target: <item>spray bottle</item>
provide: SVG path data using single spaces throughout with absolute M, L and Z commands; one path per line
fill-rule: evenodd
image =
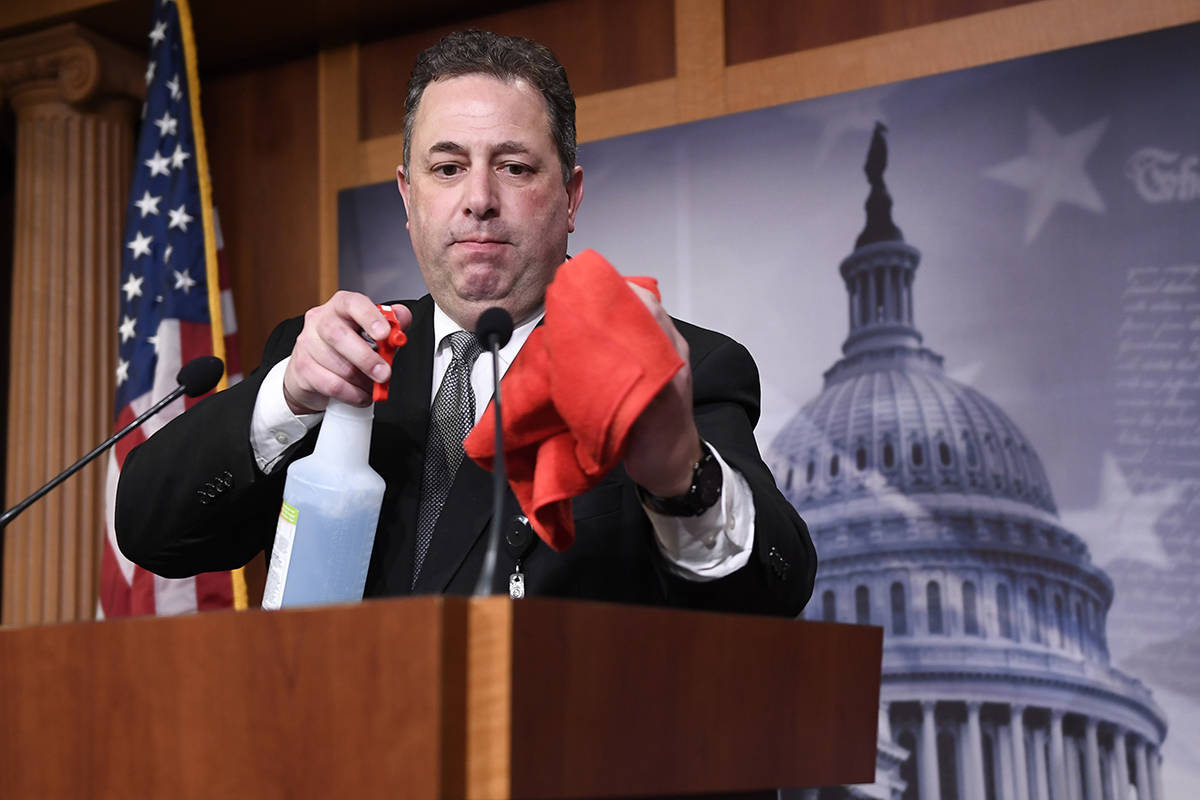
M 289 465 L 262 606 L 267 609 L 295 606 L 356 602 L 362 598 L 385 486 L 384 480 L 368 466 L 374 405 L 358 408 L 330 398 L 313 453 Z M 406 343 L 406 336 L 389 306 L 378 306 L 391 327 L 386 339 L 377 343 L 378 353 L 391 365 L 396 349 Z M 372 402 L 387 400 L 388 384 L 375 383 Z

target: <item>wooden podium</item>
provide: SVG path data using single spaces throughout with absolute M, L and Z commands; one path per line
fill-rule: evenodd
M 168 619 L 151 618 L 0 630 L 0 794 L 6 797 L 469 798 L 586 798 L 661 795 L 868 782 L 874 779 L 882 636 L 879 628 L 542 599 L 423 597 L 306 610 L 227 612 Z

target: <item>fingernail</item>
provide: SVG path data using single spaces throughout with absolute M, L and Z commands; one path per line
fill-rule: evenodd
M 374 338 L 379 339 L 383 338 L 388 334 L 390 327 L 386 322 L 380 321 L 376 321 L 371 324 L 371 332 Z
M 387 379 L 389 375 L 389 368 L 384 364 L 380 364 L 372 369 L 372 377 L 377 382 L 381 382 Z

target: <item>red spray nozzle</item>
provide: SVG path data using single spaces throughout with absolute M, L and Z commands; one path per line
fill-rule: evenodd
M 397 348 L 404 346 L 407 341 L 407 336 L 401 327 L 391 306 L 377 305 L 379 309 L 389 324 L 389 333 L 384 339 L 377 341 L 378 353 L 391 367 Z M 380 402 L 388 399 L 389 382 L 382 383 L 375 382 L 373 388 L 373 402 Z

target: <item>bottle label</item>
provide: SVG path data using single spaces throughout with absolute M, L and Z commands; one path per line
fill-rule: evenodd
M 282 504 L 273 546 L 271 561 L 264 591 L 262 605 L 264 609 L 277 609 L 281 607 L 298 519 L 298 509 L 285 501 Z

